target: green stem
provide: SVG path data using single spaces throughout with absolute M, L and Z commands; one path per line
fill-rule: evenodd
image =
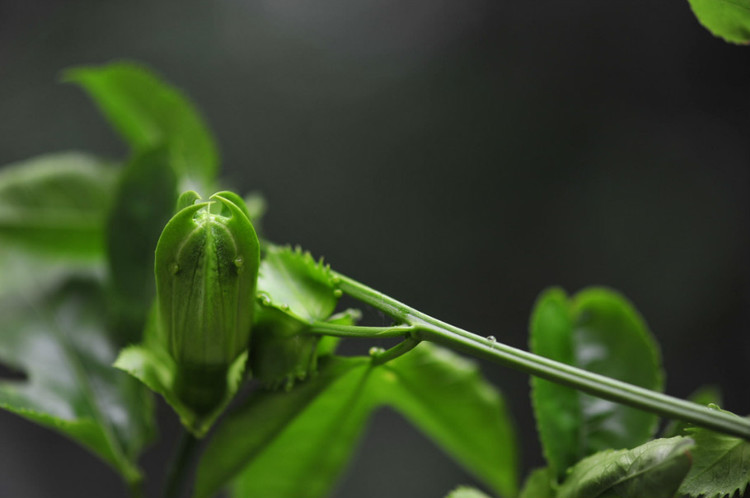
M 336 324 L 327 322 L 315 322 L 307 332 L 312 333 L 341 337 L 394 337 L 407 335 L 416 328 L 409 326 L 379 327 L 368 327 Z
M 416 347 L 421 341 L 413 337 L 409 337 L 401 342 L 385 351 L 381 350 L 371 354 L 372 358 L 372 363 L 374 366 L 381 365 L 406 353 Z
M 414 327 L 410 337 L 434 342 L 513 368 L 538 377 L 583 391 L 601 398 L 634 407 L 669 418 L 677 419 L 730 435 L 750 440 L 750 421 L 734 415 L 710 409 L 704 406 L 613 379 L 543 357 L 479 336 L 426 315 L 382 293 L 340 274 L 335 274 L 340 281 L 339 288 L 345 293 L 387 314 L 398 321 Z
M 194 454 L 198 447 L 198 441 L 194 436 L 184 429 L 182 429 L 182 433 L 167 476 L 167 480 L 164 489 L 163 498 L 179 498 L 186 485 L 190 475 L 190 465 L 193 458 Z

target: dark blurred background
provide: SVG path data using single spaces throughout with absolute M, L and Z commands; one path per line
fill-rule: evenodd
M 48 152 L 78 148 L 111 157 L 124 157 L 126 150 L 79 89 L 55 83 L 62 68 L 123 58 L 146 62 L 192 97 L 220 139 L 226 182 L 240 191 L 262 190 L 271 206 L 263 226 L 274 241 L 299 243 L 343 272 L 441 319 L 525 349 L 528 314 L 539 291 L 553 284 L 573 292 L 593 283 L 619 289 L 634 302 L 661 343 L 669 393 L 682 397 L 704 384 L 722 385 L 727 410 L 750 413 L 746 362 L 750 357 L 750 247 L 749 48 L 729 45 L 711 36 L 694 19 L 686 2 L 629 1 L 512 2 L 492 0 L 332 0 L 106 1 L 0 0 L 0 164 Z M 0 415 L 0 496 L 24 497 L 123 497 L 117 476 L 76 445 L 3 411 Z M 336 497 L 441 497 L 456 484 L 475 482 L 397 415 L 378 413 Z M 524 471 L 542 463 L 531 413 L 526 376 L 492 364 L 481 367 L 507 397 L 519 429 Z M 176 418 L 161 405 L 162 438 L 142 460 L 150 474 L 160 476 L 176 435 Z M 370 344 L 352 344 L 347 351 L 364 352 Z

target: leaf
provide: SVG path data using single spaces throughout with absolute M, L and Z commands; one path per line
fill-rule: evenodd
M 108 164 L 92 156 L 76 152 L 65 152 L 43 156 L 3 167 L 0 171 L 0 235 L 3 239 L 23 243 L 26 247 L 39 252 L 79 258 L 102 258 L 104 254 L 104 226 L 117 171 Z
M 378 406 L 388 404 L 405 414 L 460 462 L 494 488 L 515 492 L 516 455 L 515 440 L 501 399 L 491 386 L 481 379 L 474 365 L 441 348 L 423 345 L 384 365 L 372 368 L 370 358 L 323 357 L 319 374 L 287 391 L 255 391 L 250 399 L 227 417 L 214 435 L 198 467 L 195 498 L 211 497 L 237 475 L 232 488 L 235 496 L 271 496 L 278 498 L 303 496 L 313 498 L 327 495 L 348 460 L 369 415 Z
M 641 318 L 630 304 L 620 295 L 607 289 L 592 288 L 580 292 L 570 300 L 561 289 L 551 289 L 543 293 L 537 302 L 531 318 L 531 351 L 537 354 L 649 389 L 661 390 L 663 382 L 658 347 Z M 585 456 L 609 448 L 631 448 L 648 440 L 654 433 L 658 419 L 655 415 L 600 399 L 538 378 L 532 378 L 532 399 L 540 437 L 547 462 L 556 476 L 562 477 L 566 469 Z
M 199 114 L 187 98 L 176 88 L 163 81 L 143 66 L 127 62 L 118 62 L 100 66 L 77 67 L 65 70 L 62 81 L 76 83 L 83 87 L 105 115 L 112 125 L 137 153 L 162 145 L 167 145 L 177 176 L 183 181 L 180 186 L 182 190 L 204 190 L 204 194 L 213 190 L 219 162 L 218 152 L 212 136 Z
M 261 263 L 258 280 L 258 292 L 261 303 L 266 307 L 272 307 L 300 322 L 309 323 L 328 318 L 335 308 L 340 294 L 336 288 L 335 280 L 329 267 L 321 261 L 316 261 L 309 252 L 303 252 L 300 248 L 278 247 L 273 246 L 268 248 L 266 254 Z
M 89 281 L 73 281 L 39 299 L 31 299 L 21 296 L 0 300 L 0 316 L 4 317 L 0 330 L 0 360 L 15 369 L 26 373 L 28 381 L 8 381 L 0 383 L 0 407 L 64 434 L 90 450 L 111 465 L 131 484 L 141 479 L 136 463 L 139 452 L 153 436 L 151 398 L 135 381 L 110 367 L 117 351 L 105 332 L 101 286 Z
M 694 445 L 693 439 L 680 437 L 665 439 L 657 439 L 630 450 L 607 450 L 586 458 L 572 468 L 569 475 L 559 490 L 558 498 L 638 498 L 646 496 L 650 498 L 672 498 L 690 469 L 691 459 L 689 451 Z
M 122 350 L 114 363 L 115 368 L 125 371 L 142 382 L 152 390 L 162 396 L 178 415 L 183 425 L 194 435 L 199 438 L 205 435 L 235 396 L 243 381 L 248 355 L 244 352 L 232 363 L 227 372 L 224 395 L 220 403 L 208 413 L 199 413 L 182 402 L 176 393 L 175 384 L 177 372 L 177 365 L 156 339 L 158 323 L 155 309 L 150 315 L 145 333 L 145 342 L 141 345 L 131 345 Z
M 290 389 L 296 380 L 302 380 L 317 371 L 317 348 L 320 337 L 304 333 L 311 323 L 328 319 L 336 307 L 340 293 L 336 288 L 330 268 L 300 249 L 270 246 L 267 250 L 259 270 L 258 285 L 259 308 L 251 339 L 250 358 L 253 375 L 269 388 L 275 389 L 281 386 Z
M 518 488 L 518 460 L 514 428 L 504 402 L 497 390 L 483 379 L 476 364 L 446 349 L 423 342 L 409 353 L 393 360 L 380 369 L 382 396 L 386 403 L 402 414 L 445 450 L 450 455 L 498 494 L 504 496 L 516 496 Z
M 306 497 L 311 498 L 327 495 L 348 460 L 374 404 L 374 400 L 367 390 L 372 371 L 369 358 L 329 358 L 324 361 L 318 375 L 288 392 L 257 391 L 240 407 L 227 417 L 211 439 L 198 467 L 194 497 L 207 498 L 218 492 L 232 477 L 237 476 L 232 486 L 232 496 Z
M 552 474 L 548 467 L 535 469 L 528 477 L 518 498 L 555 498 L 557 495 L 553 485 L 556 480 L 556 476 Z
M 145 320 L 155 293 L 154 266 L 154 254 L 158 239 L 164 227 L 171 217 L 175 208 L 177 179 L 171 166 L 169 156 L 164 148 L 154 148 L 135 155 L 124 168 L 120 176 L 113 208 L 107 221 L 107 243 L 109 258 L 110 280 L 113 297 L 111 304 L 114 316 L 114 325 L 122 344 L 138 342 L 145 324 Z
M 717 498 L 726 496 L 743 495 L 750 479 L 750 442 L 745 440 L 721 434 L 700 428 L 687 429 L 691 438 L 695 440 L 696 447 L 693 452 L 693 465 L 680 489 L 680 493 L 696 497 Z
M 732 43 L 745 44 L 750 43 L 750 0 L 689 0 L 691 8 L 701 24 L 714 35 Z
M 490 497 L 477 489 L 472 487 L 463 486 L 459 486 L 448 494 L 445 498 L 488 498 Z

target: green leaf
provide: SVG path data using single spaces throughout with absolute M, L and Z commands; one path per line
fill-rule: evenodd
M 292 497 L 303 496 L 307 498 L 327 496 L 341 470 L 348 461 L 366 420 L 375 403 L 367 388 L 372 372 L 369 358 L 329 358 L 323 361 L 318 375 L 287 392 L 255 391 L 244 404 L 227 417 L 212 438 L 199 464 L 194 494 L 195 498 L 207 498 L 220 490 L 232 478 L 237 476 L 232 485 L 232 495 L 238 497 L 255 496 Z
M 65 152 L 43 156 L 3 167 L 0 171 L 0 236 L 3 240 L 23 243 L 27 248 L 40 252 L 79 258 L 101 258 L 104 254 L 104 227 L 115 179 L 116 170 L 108 164 L 92 156 L 76 152 Z
M 308 253 L 303 250 L 270 246 L 261 263 L 257 285 L 259 306 L 256 323 L 253 329 L 250 358 L 253 373 L 265 386 L 273 389 L 283 386 L 289 390 L 296 380 L 303 380 L 317 370 L 317 349 L 319 337 L 304 333 L 313 322 L 327 320 L 336 307 L 340 293 L 337 289 L 330 268 L 321 261 L 317 261 Z
M 272 307 L 300 322 L 307 324 L 328 318 L 335 308 L 340 294 L 336 289 L 336 283 L 329 266 L 325 265 L 322 260 L 316 261 L 309 252 L 303 252 L 300 248 L 278 247 L 273 246 L 268 249 L 259 269 L 258 286 L 259 300 L 264 307 Z
M 70 283 L 34 301 L 22 296 L 0 300 L 0 315 L 3 319 L 0 329 L 0 361 L 26 374 L 29 380 L 0 382 L 0 407 L 68 436 L 106 461 L 130 483 L 138 482 L 141 475 L 136 463 L 140 451 L 153 435 L 151 397 L 138 383 L 110 366 L 117 351 L 105 332 L 101 286 L 88 281 L 78 280 Z
M 557 495 L 553 486 L 556 481 L 556 476 L 552 474 L 549 467 L 534 469 L 527 478 L 520 494 L 518 498 L 555 498 Z
M 445 498 L 491 498 L 479 490 L 475 488 L 471 487 L 463 486 L 459 486 L 448 494 Z
M 114 364 L 115 367 L 128 373 L 142 382 L 153 391 L 161 395 L 179 416 L 182 423 L 193 435 L 200 438 L 204 436 L 226 408 L 241 386 L 247 361 L 247 353 L 241 354 L 232 364 L 227 371 L 224 395 L 215 408 L 206 413 L 199 413 L 181 401 L 176 391 L 177 365 L 157 340 L 159 325 L 155 308 L 149 316 L 144 345 L 131 345 L 121 351 Z
M 483 379 L 476 364 L 446 349 L 423 342 L 409 353 L 393 360 L 380 369 L 382 396 L 385 402 L 401 413 L 467 469 L 501 496 L 515 496 L 518 489 L 518 460 L 514 428 L 504 402 L 497 390 Z
M 537 301 L 531 320 L 531 351 L 537 354 L 649 389 L 661 390 L 663 382 L 658 347 L 638 313 L 621 295 L 607 289 L 592 288 L 582 291 L 569 300 L 561 289 L 547 290 Z M 609 448 L 631 448 L 648 440 L 654 433 L 658 419 L 655 415 L 607 401 L 537 378 L 532 378 L 532 399 L 540 437 L 547 462 L 556 476 L 562 477 L 566 469 L 585 456 Z
M 692 439 L 681 437 L 665 439 L 657 439 L 630 450 L 607 450 L 588 457 L 572 468 L 570 474 L 559 490 L 558 498 L 640 498 L 646 496 L 650 498 L 672 498 L 690 469 L 691 459 L 689 451 L 695 444 Z
M 171 166 L 169 156 L 165 148 L 155 148 L 137 154 L 130 160 L 121 173 L 113 207 L 108 219 L 107 230 L 107 244 L 109 256 L 110 284 L 113 294 L 111 305 L 114 315 L 114 323 L 122 344 L 138 342 L 145 323 L 145 319 L 155 294 L 154 265 L 154 254 L 158 239 L 164 227 L 171 217 L 175 208 L 177 179 Z
M 163 81 L 143 66 L 125 62 L 118 62 L 100 66 L 79 67 L 66 70 L 63 76 L 64 81 L 77 83 L 85 89 L 114 127 L 137 153 L 162 145 L 167 145 L 175 172 L 182 181 L 181 190 L 194 189 L 206 193 L 213 190 L 219 162 L 218 152 L 212 136 L 199 114 L 182 92 Z
M 693 452 L 693 465 L 680 489 L 680 493 L 696 497 L 717 498 L 737 494 L 742 496 L 750 480 L 750 442 L 745 440 L 721 434 L 700 428 L 687 429 L 691 438 L 695 440 L 696 447 Z
M 691 8 L 701 24 L 713 34 L 729 42 L 741 44 L 746 44 L 750 42 L 750 0 L 689 0 Z

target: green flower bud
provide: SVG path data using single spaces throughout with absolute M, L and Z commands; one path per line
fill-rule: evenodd
M 221 401 L 225 393 L 227 369 L 249 346 L 259 259 L 259 243 L 254 229 L 239 198 L 235 195 L 221 193 L 212 195 L 209 202 L 184 206 L 166 225 L 157 244 L 155 262 L 155 272 L 162 345 L 175 361 L 177 368 L 175 391 L 184 403 L 199 412 L 208 412 Z M 183 195 L 181 199 L 197 199 L 194 193 L 189 196 Z

